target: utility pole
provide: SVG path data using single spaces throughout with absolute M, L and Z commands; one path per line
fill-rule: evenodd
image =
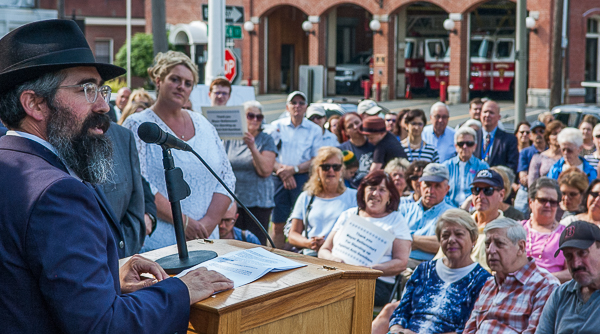
M 58 13 L 57 18 L 60 19 L 65 19 L 65 0 L 57 0 L 57 11 Z
M 151 0 L 152 4 L 152 22 L 153 44 L 153 50 L 155 55 L 160 52 L 164 52 L 168 51 L 168 47 L 166 31 L 166 17 L 165 0 Z
M 126 38 L 127 42 L 126 46 L 127 56 L 127 66 L 126 71 L 127 69 L 126 79 L 127 87 L 131 87 L 131 30 L 131 0 L 126 0 Z
M 561 104 L 562 86 L 562 32 L 563 26 L 562 22 L 563 16 L 563 0 L 553 0 L 553 7 L 552 30 L 552 38 L 551 47 L 552 51 L 551 56 L 550 83 L 550 109 Z
M 517 53 L 515 69 L 515 127 L 516 129 L 517 124 L 526 120 L 527 73 L 527 61 L 528 57 L 527 52 L 527 34 L 526 21 L 527 11 L 526 0 L 517 0 L 517 11 L 516 16 L 517 20 L 516 25 L 516 39 Z
M 225 0 L 208 0 L 208 57 L 206 66 L 205 83 L 208 84 L 218 76 L 224 76 L 225 40 Z

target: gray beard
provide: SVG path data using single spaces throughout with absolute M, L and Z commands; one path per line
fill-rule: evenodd
M 55 147 L 59 157 L 67 167 L 71 169 L 78 177 L 85 181 L 95 184 L 105 183 L 113 178 L 113 163 L 112 154 L 113 150 L 111 141 L 105 134 L 101 135 L 89 134 L 89 128 L 97 126 L 103 127 L 106 132 L 110 123 L 107 115 L 94 113 L 87 117 L 80 128 L 77 128 L 77 123 L 70 108 L 68 107 L 48 103 L 50 110 L 50 116 L 48 120 L 46 132 L 49 143 Z

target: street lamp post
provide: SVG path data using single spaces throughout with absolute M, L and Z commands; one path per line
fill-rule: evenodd
M 516 28 L 517 32 L 516 37 L 516 43 L 517 47 L 516 51 L 515 78 L 515 118 L 514 123 L 516 128 L 517 124 L 526 120 L 527 73 L 527 36 L 526 19 L 527 15 L 526 0 L 517 0 L 517 9 L 516 18 L 517 16 Z

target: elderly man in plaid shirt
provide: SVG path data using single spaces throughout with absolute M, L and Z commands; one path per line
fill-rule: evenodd
M 489 223 L 484 230 L 487 261 L 490 268 L 495 273 L 493 277 L 488 278 L 480 294 L 464 330 L 464 334 L 479 333 L 524 333 L 533 334 L 538 324 L 544 305 L 554 289 L 559 286 L 559 281 L 554 276 L 544 269 L 538 268 L 534 261 L 527 258 L 526 251 L 526 243 L 527 233 L 520 223 L 508 218 L 502 218 Z

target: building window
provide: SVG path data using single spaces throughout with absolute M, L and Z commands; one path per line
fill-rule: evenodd
M 113 60 L 113 39 L 102 39 L 95 41 L 95 53 L 96 61 L 102 63 L 107 63 L 112 64 Z

